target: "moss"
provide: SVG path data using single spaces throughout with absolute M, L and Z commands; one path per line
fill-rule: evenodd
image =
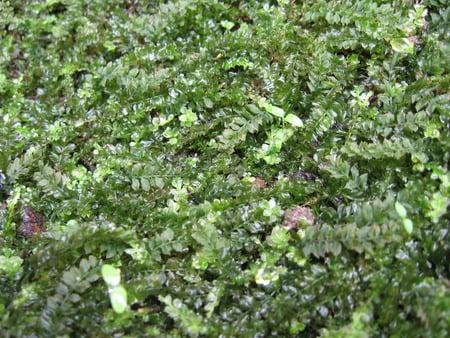
M 410 332 L 414 336 L 448 336 L 448 266 L 448 184 L 449 122 L 446 86 L 449 80 L 445 45 L 449 22 L 438 0 L 417 6 L 403 1 L 334 1 L 217 1 L 195 0 L 159 1 L 36 1 L 0 4 L 3 15 L 0 45 L 0 135 L 0 256 L 6 267 L 0 271 L 0 332 L 5 336 L 221 336 L 394 336 Z M 29 238 L 20 234 L 24 207 L 39 212 L 47 230 Z M 100 270 L 109 264 L 120 272 L 120 299 L 112 298 Z M 301 206 L 315 226 L 283 228 L 283 216 Z M 126 292 L 126 308 L 118 306 Z

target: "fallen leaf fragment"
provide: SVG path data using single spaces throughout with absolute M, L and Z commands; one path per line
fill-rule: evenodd
M 254 185 L 258 185 L 261 188 L 265 188 L 267 186 L 267 182 L 262 179 L 258 177 L 255 178 L 249 182 Z
M 299 207 L 292 208 L 285 211 L 283 225 L 286 229 L 291 230 L 296 230 L 301 225 L 309 226 L 314 225 L 315 219 L 311 211 L 308 207 L 302 206 L 297 206 Z
M 42 232 L 45 232 L 46 230 L 44 217 L 39 213 L 34 211 L 31 207 L 27 206 L 24 208 L 24 212 L 21 227 L 20 225 L 19 229 L 26 237 L 30 238 L 35 236 Z

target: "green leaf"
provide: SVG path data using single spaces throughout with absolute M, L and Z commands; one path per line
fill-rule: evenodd
M 426 215 L 431 218 L 432 222 L 436 223 L 447 211 L 448 206 L 450 203 L 450 199 L 448 195 L 449 194 L 442 194 L 441 192 L 437 192 L 432 195 L 432 197 L 430 203 L 430 209 L 426 211 Z
M 340 243 L 336 241 L 332 241 L 330 242 L 329 242 L 327 247 L 327 251 L 330 251 L 333 255 L 337 257 L 341 253 L 342 247 Z
M 401 218 L 406 218 L 407 216 L 407 212 L 403 205 L 399 202 L 395 202 L 395 208 L 398 214 Z
M 201 252 L 195 255 L 192 260 L 192 267 L 196 269 L 202 270 L 206 270 L 209 265 L 209 261 L 208 257 L 203 256 Z
M 144 177 L 143 176 L 140 180 L 140 184 L 143 190 L 147 192 L 150 190 L 150 183 L 148 179 Z
M 204 103 L 205 107 L 209 109 L 213 108 L 214 105 L 213 101 L 208 98 L 203 98 Z
M 289 242 L 291 238 L 289 231 L 283 227 L 279 226 L 275 226 L 272 230 L 271 234 L 267 239 L 267 243 L 272 247 L 278 249 L 282 249 L 287 248 Z
M 287 268 L 279 266 L 267 266 L 265 263 L 256 273 L 255 278 L 255 282 L 260 285 L 266 286 L 274 282 L 279 280 L 280 275 L 286 272 Z
M 235 24 L 233 22 L 226 20 L 222 20 L 220 23 L 222 27 L 223 27 L 227 30 L 229 30 L 233 28 Z
M 6 257 L 2 255 L 0 257 L 0 274 L 4 273 L 10 276 L 12 276 L 21 270 L 22 266 L 22 260 L 19 256 L 7 257 Z
M 110 292 L 110 300 L 114 311 L 119 314 L 124 312 L 126 310 L 127 306 L 127 293 L 124 287 L 120 285 L 117 286 L 112 288 Z
M 206 317 L 209 318 L 211 317 L 213 313 L 215 308 L 220 304 L 220 302 L 223 292 L 223 287 L 221 286 L 216 286 L 211 289 L 208 294 L 206 299 L 208 303 L 204 306 L 204 308 L 206 312 Z
M 163 296 L 160 295 L 159 298 L 160 301 L 165 304 L 164 310 L 174 321 L 182 326 L 187 332 L 189 337 L 196 337 L 200 334 L 205 334 L 207 331 L 207 323 L 203 320 L 202 316 L 191 310 L 179 299 L 176 298 L 172 300 L 171 295 Z
M 286 114 L 284 110 L 283 109 L 273 105 L 268 102 L 266 98 L 265 98 L 259 97 L 261 98 L 257 98 L 257 102 L 260 107 L 264 109 L 268 112 L 275 116 L 283 118 L 285 115 Z
M 267 112 L 268 112 L 275 116 L 283 118 L 285 115 L 285 111 L 281 108 L 274 106 L 270 104 L 266 104 L 265 108 Z
M 174 238 L 174 232 L 169 228 L 168 228 L 162 232 L 160 236 L 160 237 L 163 241 L 168 242 L 172 241 Z
M 182 107 L 180 111 L 183 114 L 179 116 L 179 120 L 180 120 L 182 126 L 190 127 L 198 118 L 196 113 L 192 112 L 192 110 L 184 107 Z
M 298 334 L 300 332 L 305 330 L 306 326 L 304 323 L 297 321 L 299 320 L 294 319 L 291 323 L 289 330 L 290 333 L 296 335 L 294 334 Z
M 411 220 L 407 218 L 403 218 L 402 220 L 404 228 L 408 234 L 411 234 L 413 230 L 413 224 Z
M 66 285 L 70 287 L 74 286 L 76 284 L 77 280 L 76 270 L 73 268 L 69 271 L 65 271 L 63 274 L 63 280 Z
M 132 189 L 136 191 L 137 189 L 138 191 L 140 187 L 140 183 L 138 178 L 132 178 Z
M 412 54 L 414 51 L 414 43 L 410 42 L 408 38 L 396 38 L 398 39 L 394 39 L 390 40 L 391 47 L 392 47 L 395 52 L 402 53 Z
M 104 264 L 101 270 L 102 276 L 108 286 L 113 287 L 118 286 L 120 283 L 121 278 L 120 274 L 120 270 L 109 264 Z
M 285 117 L 285 121 L 286 121 L 292 125 L 296 127 L 303 127 L 303 123 L 301 119 L 295 115 L 290 113 Z

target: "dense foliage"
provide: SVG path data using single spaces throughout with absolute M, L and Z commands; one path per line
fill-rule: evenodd
M 265 336 L 340 337 L 450 337 L 449 132 L 449 57 L 450 11 L 447 0 L 411 1 L 331 1 L 107 0 L 24 0 L 0 2 L 0 237 L 0 335 L 4 337 L 93 336 L 186 336 L 261 337 Z M 315 217 L 286 229 L 282 224 L 284 211 L 301 206 Z M 45 228 L 34 226 L 40 214 L 46 218 Z

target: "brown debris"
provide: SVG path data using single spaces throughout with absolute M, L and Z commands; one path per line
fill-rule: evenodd
M 254 185 L 258 185 L 261 188 L 265 188 L 267 186 L 267 182 L 262 179 L 258 177 L 256 177 L 256 178 L 250 181 L 250 183 Z
M 35 236 L 42 232 L 45 232 L 46 230 L 44 217 L 39 213 L 34 211 L 29 205 L 24 208 L 24 212 L 21 227 L 20 225 L 19 229 L 26 237 L 30 238 Z
M 415 45 L 422 45 L 423 43 L 423 41 L 416 36 L 410 36 L 409 38 L 408 36 L 408 41 L 414 44 Z
M 298 206 L 298 207 L 286 210 L 284 214 L 284 218 L 283 225 L 286 228 L 290 230 L 297 230 L 300 225 L 305 225 L 309 226 L 314 224 L 315 219 L 311 211 L 308 207 L 302 206 Z

